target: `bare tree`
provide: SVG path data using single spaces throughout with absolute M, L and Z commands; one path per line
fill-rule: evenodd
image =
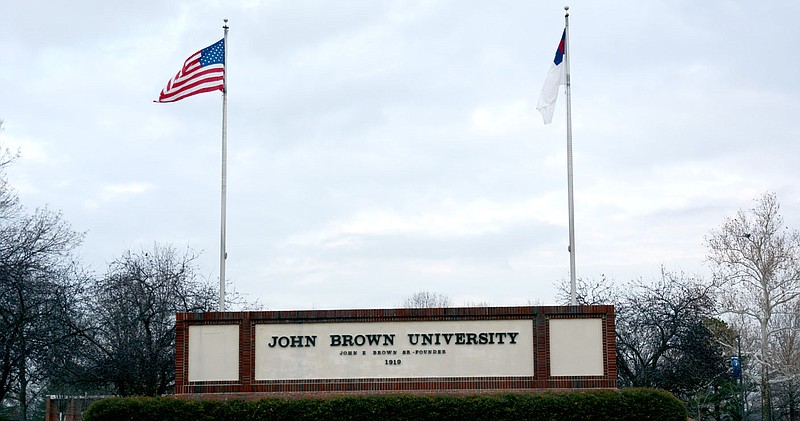
M 9 393 L 13 392 L 20 419 L 27 419 L 31 387 L 46 383 L 46 375 L 52 368 L 51 356 L 58 351 L 64 351 L 62 347 L 73 334 L 68 328 L 80 294 L 81 284 L 70 255 L 72 251 L 80 242 L 82 235 L 71 230 L 68 224 L 62 220 L 61 215 L 44 209 L 27 216 L 22 211 L 9 218 L 4 218 L 0 224 L 0 348 L 2 352 L 0 363 L 0 402 L 10 398 Z
M 415 293 L 408 297 L 403 302 L 403 308 L 443 308 L 450 307 L 452 303 L 451 299 L 447 296 L 441 293 L 424 290 Z
M 734 218 L 727 218 L 719 228 L 712 231 L 706 239 L 709 252 L 708 258 L 713 265 L 715 272 L 715 280 L 720 283 L 720 294 L 722 298 L 722 308 L 732 314 L 746 317 L 757 326 L 758 334 L 755 339 L 757 350 L 754 361 L 759 366 L 762 416 L 764 420 L 771 420 L 770 370 L 774 370 L 776 362 L 770 350 L 778 330 L 774 323 L 776 315 L 791 312 L 793 304 L 800 296 L 800 233 L 785 227 L 776 194 L 766 193 L 756 200 L 755 207 L 747 211 L 740 210 Z
M 606 278 L 606 276 L 601 274 L 599 278 L 578 278 L 576 281 L 576 301 L 578 305 L 595 305 L 612 304 L 614 295 L 613 281 Z M 556 300 L 564 305 L 569 305 L 571 296 L 571 287 L 567 279 L 562 279 L 556 286 Z
M 5 170 L 18 156 L 18 154 L 14 154 L 7 148 L 0 148 L 0 221 L 6 221 L 13 216 L 18 215 L 21 209 L 18 205 L 18 199 L 15 193 L 8 184 Z M 2 130 L 3 121 L 0 120 L 0 133 Z
M 110 383 L 116 393 L 123 396 L 134 395 L 159 395 L 167 393 L 174 386 L 175 372 L 175 312 L 209 311 L 216 308 L 217 291 L 210 283 L 199 280 L 196 274 L 195 255 L 190 252 L 179 254 L 172 247 L 155 244 L 153 250 L 136 253 L 129 251 L 111 264 L 106 275 L 97 281 L 92 289 L 93 298 L 92 311 L 94 326 L 85 336 L 92 345 L 93 353 L 86 356 L 90 363 L 90 369 L 85 372 L 91 377 L 87 380 L 99 387 Z
M 786 418 L 792 421 L 800 420 L 800 300 L 795 300 L 793 312 L 774 315 L 776 333 L 771 345 L 771 354 L 774 359 L 770 382 L 774 391 L 773 407 Z
M 81 242 L 83 234 L 73 231 L 59 213 L 40 208 L 29 214 L 20 204 L 16 194 L 7 183 L 5 168 L 17 157 L 7 149 L 0 148 L 0 411 L 9 406 L 15 407 L 16 419 L 29 420 L 29 407 L 56 372 L 60 360 L 53 357 L 65 354 L 75 333 L 67 328 L 71 318 L 75 317 L 81 293 L 82 280 L 71 253 Z
M 720 397 L 718 391 L 721 385 L 731 381 L 726 377 L 727 369 L 722 353 L 720 332 L 728 332 L 728 336 L 733 336 L 722 322 L 711 317 L 716 309 L 711 287 L 701 280 L 662 268 L 661 277 L 651 282 L 637 280 L 615 285 L 603 275 L 599 278 L 579 279 L 576 285 L 576 296 L 580 305 L 613 304 L 615 308 L 618 380 L 621 387 L 657 387 L 671 391 L 686 402 L 695 401 L 694 406 L 699 411 L 714 411 L 707 408 L 712 396 L 716 399 Z M 555 286 L 561 304 L 568 305 L 570 298 L 570 284 L 563 280 Z M 699 405 L 696 397 L 701 394 L 706 397 Z M 736 398 L 732 395 L 725 398 Z
M 651 283 L 632 282 L 619 289 L 616 304 L 617 363 L 621 386 L 660 387 L 684 396 L 716 376 L 724 366 L 719 348 L 714 342 L 707 321 L 714 310 L 714 303 L 709 287 L 697 279 L 663 270 L 661 278 Z

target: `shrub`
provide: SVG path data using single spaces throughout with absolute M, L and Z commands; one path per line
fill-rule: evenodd
M 619 390 L 540 391 L 529 393 L 510 393 L 479 395 L 374 395 L 292 399 L 270 398 L 249 401 L 241 400 L 200 400 L 172 397 L 150 398 L 112 398 L 94 402 L 85 415 L 85 421 L 151 420 L 160 421 L 195 420 L 201 421 L 252 420 L 422 420 L 426 419 L 445 420 L 580 420 L 639 421 L 643 420 L 662 421 L 686 421 L 687 413 L 684 404 L 666 391 L 630 388 Z

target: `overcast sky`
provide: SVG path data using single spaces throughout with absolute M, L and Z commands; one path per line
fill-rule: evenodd
M 271 309 L 305 309 L 395 307 L 417 290 L 446 293 L 456 305 L 486 301 L 492 305 L 555 304 L 555 282 L 569 278 L 565 103 L 562 91 L 552 124 L 544 126 L 535 106 L 564 24 L 563 3 L 522 0 L 365 1 L 53 1 L 13 1 L 3 6 L 3 56 L 0 60 L 0 144 L 22 152 L 7 174 L 25 206 L 59 209 L 76 230 L 88 232 L 78 254 L 98 276 L 127 249 L 151 248 L 155 241 L 198 251 L 201 275 L 217 283 L 219 269 L 221 93 L 207 93 L 167 105 L 152 102 L 190 54 L 223 38 L 222 18 L 229 18 L 228 73 L 228 117 L 227 276 L 235 289 Z M 787 225 L 800 229 L 800 80 L 797 76 L 800 3 L 792 1 L 600 1 L 572 1 L 570 11 L 577 275 L 588 279 L 604 275 L 618 281 L 657 277 L 661 266 L 707 277 L 704 235 L 766 191 L 777 193 Z

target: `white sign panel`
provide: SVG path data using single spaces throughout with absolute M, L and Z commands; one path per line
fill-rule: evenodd
M 204 381 L 227 380 L 235 381 L 239 379 L 239 325 L 200 325 L 189 327 L 188 377 L 189 381 Z
M 602 319 L 549 319 L 550 371 L 552 376 L 604 376 L 603 357 L 603 340 Z
M 442 377 L 521 376 L 533 376 L 533 325 L 531 320 L 487 321 L 436 321 L 414 322 L 262 324 L 255 327 L 255 380 L 321 379 L 340 378 L 397 378 Z

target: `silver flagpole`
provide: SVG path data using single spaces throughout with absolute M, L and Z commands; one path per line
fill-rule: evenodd
M 572 131 L 571 108 L 571 91 L 570 68 L 570 60 L 571 52 L 569 48 L 569 7 L 565 6 L 565 66 L 566 103 L 567 111 L 567 156 L 568 186 L 569 226 L 569 240 L 570 268 L 570 305 L 577 305 L 576 292 L 576 268 L 575 258 L 576 248 L 575 244 L 574 221 L 573 177 Z
M 226 192 L 227 170 L 227 84 L 228 62 L 228 19 L 224 19 L 224 61 L 223 84 L 223 102 L 222 121 L 221 186 L 221 219 L 220 242 L 220 271 L 219 280 L 220 284 L 219 293 L 219 311 L 225 311 L 225 266 L 227 254 L 226 249 Z

